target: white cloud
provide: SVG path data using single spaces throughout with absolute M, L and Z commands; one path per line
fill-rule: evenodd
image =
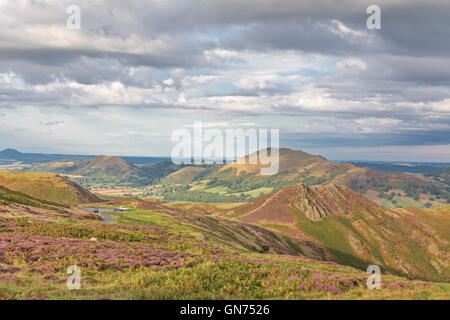
M 366 70 L 367 68 L 367 64 L 361 59 L 345 59 L 347 60 L 339 61 L 336 65 L 336 67 L 338 71 L 352 70 L 356 69 L 357 70 Z
M 183 91 L 178 98 L 176 103 L 179 104 L 185 104 L 187 101 L 185 97 L 185 95 Z

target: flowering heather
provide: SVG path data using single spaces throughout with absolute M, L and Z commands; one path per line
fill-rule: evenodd
M 0 274 L 0 280 L 20 280 L 21 278 L 15 275 L 9 274 Z
M 106 241 L 100 242 L 92 242 L 87 240 L 59 239 L 48 237 L 38 236 L 21 233 L 0 233 L 0 262 L 10 264 L 17 261 L 36 267 L 44 271 L 62 271 L 68 266 L 73 264 L 95 270 L 132 268 L 149 267 L 156 269 L 162 269 L 185 266 L 193 255 L 185 253 L 153 248 L 145 245 L 137 244 L 130 244 Z
M 45 300 L 45 297 L 39 297 L 31 296 L 33 297 L 28 297 L 17 299 L 20 300 L 27 300 L 31 301 L 36 300 Z
M 217 253 L 223 252 L 223 249 L 212 247 L 203 242 L 200 242 L 190 235 L 182 235 L 172 232 L 168 229 L 156 226 L 132 226 L 108 224 L 82 224 L 60 223 L 45 221 L 22 219 L 8 219 L 4 218 L 0 220 L 0 233 L 5 232 L 24 233 L 34 235 L 64 238 L 69 238 L 88 239 L 95 238 L 99 240 L 106 240 L 127 243 L 139 243 L 146 244 L 153 247 L 165 248 L 170 250 L 185 251 L 196 254 Z
M 21 268 L 13 266 L 1 266 L 0 264 L 0 273 L 13 273 L 17 272 L 21 270 Z

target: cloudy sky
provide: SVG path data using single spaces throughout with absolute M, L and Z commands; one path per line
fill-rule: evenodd
M 280 128 L 281 146 L 300 149 L 335 159 L 450 161 L 450 2 L 446 0 L 399 0 L 379 1 L 351 0 L 329 1 L 305 0 L 182 0 L 124 1 L 0 0 L 0 148 L 11 147 L 27 152 L 168 156 L 174 144 L 169 138 L 174 129 L 190 127 L 196 121 L 201 121 L 209 127 L 226 128 Z M 376 3 L 381 9 L 381 30 L 368 30 L 366 7 Z M 78 5 L 81 10 L 80 30 L 67 29 L 68 5 Z

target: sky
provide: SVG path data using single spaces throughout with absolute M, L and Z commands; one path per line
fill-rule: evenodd
M 306 0 L 221 0 L 207 1 L 178 0 L 130 1 L 0 0 L 0 148 L 11 147 L 24 152 L 169 156 L 174 144 L 170 137 L 176 129 L 191 127 L 197 120 L 212 128 L 275 128 L 280 130 L 280 146 L 303 150 L 337 160 L 450 161 L 450 2 L 446 0 L 352 0 L 328 1 Z M 381 11 L 380 30 L 367 28 L 367 6 L 377 4 Z M 73 12 L 66 12 L 70 4 L 80 7 L 80 29 L 68 28 L 67 23 Z

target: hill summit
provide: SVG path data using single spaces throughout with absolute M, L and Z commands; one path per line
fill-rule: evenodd
M 22 153 L 16 150 L 11 148 L 7 148 L 0 152 L 0 158 L 7 159 L 17 159 L 22 155 L 23 155 Z
M 274 167 L 273 163 L 268 166 L 262 163 L 250 164 L 248 159 L 253 155 L 248 155 L 207 175 L 199 174 L 200 179 L 213 179 L 218 182 L 214 186 L 226 186 L 237 184 L 241 186 L 238 191 L 248 191 L 264 187 L 271 187 L 277 189 L 295 184 L 322 185 L 331 184 L 344 185 L 366 196 L 380 204 L 384 204 L 391 193 L 399 197 L 409 201 L 415 198 L 427 198 L 438 196 L 437 199 L 447 199 L 449 194 L 443 181 L 436 180 L 422 175 L 402 172 L 386 172 L 363 167 L 358 167 L 352 164 L 329 161 L 322 156 L 312 155 L 300 150 L 278 149 L 279 157 L 270 157 L 273 161 L 277 161 L 278 172 L 272 175 L 261 175 L 261 169 L 269 166 Z M 268 149 L 269 154 L 275 149 Z M 196 177 L 191 180 L 195 181 Z
M 305 152 L 301 150 L 296 150 L 285 148 L 281 148 L 277 150 L 279 155 L 278 159 L 279 171 L 298 170 L 308 166 L 312 164 L 328 162 L 324 157 L 316 155 L 312 155 Z M 259 156 L 262 150 L 260 150 L 252 154 L 246 156 L 227 165 L 223 167 L 220 171 L 224 171 L 231 168 L 235 169 L 238 174 L 241 172 L 254 173 L 259 173 L 261 168 L 268 166 L 262 164 L 259 160 Z M 252 157 L 258 158 L 258 163 L 254 164 L 250 164 L 249 161 Z M 272 151 L 277 149 L 272 148 L 268 148 L 266 152 L 270 155 Z
M 73 169 L 80 174 L 93 174 L 104 173 L 113 176 L 124 178 L 140 174 L 139 173 L 140 169 L 134 165 L 126 161 L 119 157 L 115 156 L 106 156 L 102 155 L 93 159 L 80 161 L 75 164 Z

